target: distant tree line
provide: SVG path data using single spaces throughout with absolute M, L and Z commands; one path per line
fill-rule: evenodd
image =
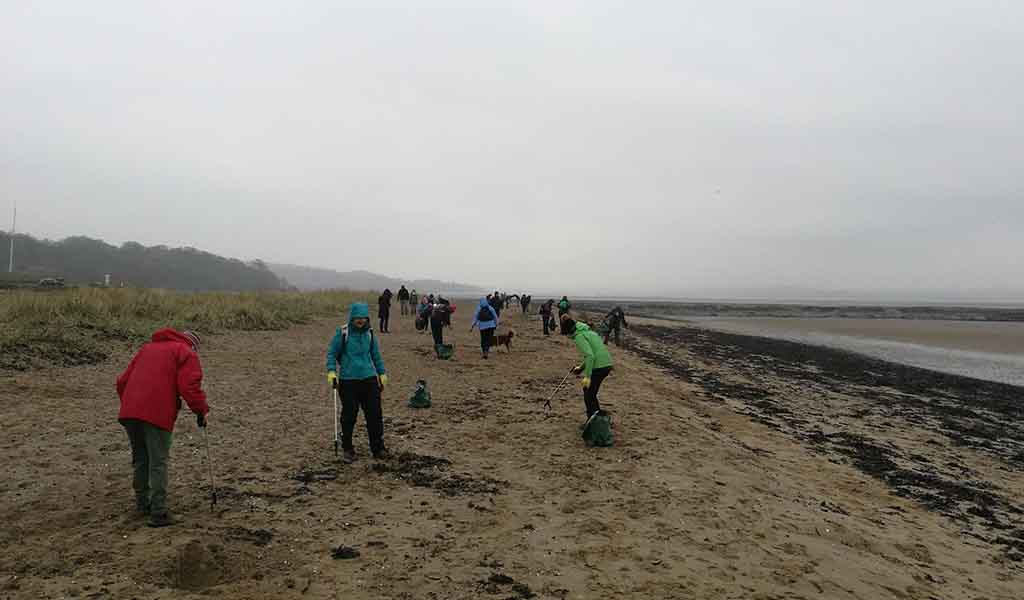
M 81 236 L 70 237 L 59 241 L 41 240 L 19 233 L 15 238 L 15 278 L 63 277 L 69 285 L 83 285 L 104 282 L 104 276 L 110 273 L 112 286 L 150 287 L 189 291 L 248 291 L 286 288 L 287 284 L 270 270 L 262 261 L 245 262 L 190 248 L 149 247 L 133 242 L 127 242 L 118 247 L 99 240 Z M 6 277 L 9 260 L 10 235 L 3 232 L 0 236 L 0 268 Z

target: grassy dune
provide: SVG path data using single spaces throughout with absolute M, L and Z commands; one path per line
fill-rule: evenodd
M 120 343 L 134 345 L 146 339 L 160 327 L 193 328 L 205 334 L 231 330 L 280 330 L 322 315 L 338 314 L 354 301 L 366 301 L 369 294 L 343 291 L 300 293 L 295 292 L 203 293 L 192 294 L 149 289 L 111 289 L 78 288 L 51 292 L 17 291 L 0 295 L 0 370 L 23 370 L 54 365 L 61 366 L 95 363 L 107 359 L 111 349 Z

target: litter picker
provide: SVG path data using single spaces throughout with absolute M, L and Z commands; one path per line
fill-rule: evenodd
M 204 421 L 203 427 L 201 427 L 203 434 L 206 457 L 210 482 L 211 494 L 211 512 L 215 509 L 217 502 L 217 495 L 216 488 L 214 484 L 212 462 L 210 458 L 209 440 L 208 437 L 207 428 Z
M 560 390 L 565 384 L 568 379 L 575 371 L 575 367 L 570 369 L 566 375 L 563 379 L 555 389 L 550 398 L 548 398 L 544 405 L 546 410 L 552 409 L 551 402 L 556 396 Z
M 334 452 L 336 457 L 338 454 L 339 445 L 338 424 L 338 408 L 339 400 L 337 386 L 332 386 L 332 395 L 334 407 Z

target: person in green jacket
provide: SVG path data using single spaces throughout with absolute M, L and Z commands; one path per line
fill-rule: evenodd
M 582 360 L 581 364 L 574 369 L 575 373 L 583 375 L 582 384 L 587 419 L 600 410 L 598 395 L 602 382 L 610 373 L 613 367 L 612 358 L 600 336 L 586 324 L 576 322 L 566 313 L 561 318 L 561 325 L 572 333 L 568 334 L 574 342 Z
M 562 335 L 572 335 L 573 331 L 566 329 L 564 323 L 565 323 L 564 318 L 569 312 L 571 308 L 571 304 L 566 295 L 562 298 L 557 304 L 559 319 L 561 329 L 560 331 Z
M 364 303 L 355 303 L 351 306 L 348 327 L 338 328 L 328 348 L 326 364 L 328 382 L 333 388 L 338 389 L 342 404 L 342 436 L 343 460 L 347 463 L 354 462 L 356 456 L 352 442 L 352 436 L 360 407 L 363 411 L 372 455 L 378 459 L 384 459 L 388 456 L 383 439 L 383 418 L 381 404 L 381 393 L 388 383 L 388 379 L 377 341 L 370 327 L 368 305 Z

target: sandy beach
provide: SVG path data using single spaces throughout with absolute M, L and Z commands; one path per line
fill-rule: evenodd
M 456 360 L 436 361 L 428 337 L 393 317 L 393 334 L 380 336 L 393 383 L 385 395 L 386 440 L 396 457 L 380 464 L 369 458 L 361 420 L 355 437 L 361 460 L 345 467 L 333 456 L 330 400 L 323 376 L 323 352 L 337 322 L 323 320 L 281 332 L 233 333 L 208 337 L 203 355 L 212 407 L 210 431 L 218 500 L 212 511 L 200 436 L 188 414 L 180 417 L 172 451 L 170 505 L 182 522 L 157 531 L 133 514 L 128 444 L 118 423 L 113 381 L 130 354 L 93 366 L 2 374 L 0 400 L 5 435 L 0 447 L 5 476 L 0 484 L 0 598 L 640 598 L 1014 599 L 1024 595 L 1024 435 L 1020 388 L 942 375 L 796 344 L 662 324 L 633 325 L 624 348 L 612 348 L 617 366 L 601 395 L 615 422 L 616 447 L 587 449 L 577 433 L 584 411 L 577 386 L 564 390 L 548 414 L 541 406 L 576 357 L 568 339 L 541 336 L 539 321 L 505 316 L 518 333 L 512 351 L 481 360 L 462 307 L 447 334 L 456 345 Z M 419 378 L 427 378 L 436 404 L 426 411 L 405 404 Z M 340 545 L 358 550 L 356 559 L 331 558 Z

